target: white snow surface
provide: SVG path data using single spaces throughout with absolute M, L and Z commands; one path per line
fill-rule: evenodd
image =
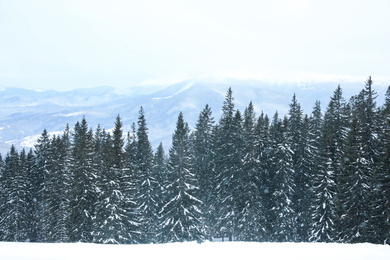
M 311 259 L 320 260 L 335 260 L 339 259 L 346 260 L 360 260 L 365 259 L 386 260 L 390 259 L 390 246 L 383 245 L 363 244 L 307 243 L 267 243 L 245 242 L 207 242 L 200 244 L 193 242 L 162 244 L 136 245 L 104 245 L 80 243 L 75 243 L 71 244 L 65 243 L 52 244 L 44 243 L 40 244 L 36 243 L 22 243 L 0 242 L 0 259 L 9 260 L 33 260 L 37 259 L 44 260 L 48 259 L 53 260 L 63 260 L 67 259 L 78 260 L 92 259 L 96 260 L 101 259 L 167 259 L 171 260 L 180 259 L 214 259 L 214 258 L 226 260 L 231 259 L 292 259 L 307 260 Z

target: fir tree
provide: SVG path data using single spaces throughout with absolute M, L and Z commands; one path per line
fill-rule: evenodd
M 374 224 L 374 228 L 377 232 L 378 238 L 376 242 L 381 243 L 390 244 L 390 169 L 389 165 L 390 159 L 390 85 L 387 90 L 386 95 L 385 103 L 382 109 L 380 118 L 378 119 L 382 122 L 381 129 L 381 133 L 379 139 L 381 145 L 379 162 L 378 171 L 378 176 L 380 195 L 375 201 L 377 208 L 375 212 L 376 223 Z
M 326 162 L 326 169 L 329 173 L 333 173 L 336 184 L 336 193 L 334 199 L 336 213 L 335 226 L 336 230 L 340 230 L 342 226 L 340 219 L 343 209 L 342 203 L 344 195 L 339 189 L 342 178 L 341 170 L 342 172 L 342 160 L 346 137 L 347 133 L 349 113 L 348 108 L 342 94 L 342 90 L 339 84 L 330 100 L 324 115 L 324 122 L 322 131 L 323 135 L 324 158 Z
M 244 114 L 243 133 L 243 169 L 241 178 L 242 208 L 239 213 L 238 222 L 238 230 L 237 239 L 245 241 L 261 241 L 265 239 L 265 216 L 261 198 L 261 184 L 262 166 L 259 160 L 260 155 L 258 150 L 261 146 L 257 142 L 255 134 L 255 112 L 251 101 L 249 105 L 245 110 Z
M 5 159 L 5 165 L 3 173 L 3 188 L 4 196 L 3 200 L 5 203 L 1 216 L 1 221 L 0 225 L 3 227 L 3 241 L 18 242 L 23 242 L 27 240 L 28 228 L 27 199 L 28 191 L 26 173 L 21 165 L 21 161 L 18 153 L 13 145 L 12 145 Z M 23 156 L 22 160 L 25 160 L 25 154 L 23 151 L 22 156 Z
M 257 159 L 256 164 L 257 172 L 259 180 L 259 191 L 260 201 L 262 208 L 262 212 L 259 212 L 265 220 L 262 223 L 262 230 L 260 240 L 264 241 L 268 241 L 271 239 L 273 232 L 273 217 L 271 213 L 274 205 L 272 196 L 274 191 L 272 181 L 273 176 L 272 173 L 273 150 L 270 129 L 270 122 L 268 116 L 261 113 L 260 117 L 259 117 L 257 122 L 255 131 L 256 135 L 255 148 L 255 153 L 257 153 Z
M 273 233 L 272 231 L 271 241 L 283 242 L 295 240 L 296 228 L 296 217 L 292 203 L 292 199 L 294 195 L 295 189 L 292 151 L 290 147 L 291 144 L 287 134 L 287 117 L 282 124 L 278 116 L 276 112 L 271 127 L 272 153 L 272 164 L 271 169 L 272 183 L 271 185 L 273 206 L 270 211 L 272 221 Z
M 201 206 L 202 212 L 204 212 L 204 228 L 208 238 L 210 239 L 214 235 L 215 217 L 215 207 L 214 203 L 215 197 L 215 188 L 216 186 L 215 181 L 213 143 L 213 129 L 214 119 L 210 107 L 207 105 L 200 114 L 196 126 L 193 143 L 194 171 L 198 180 L 199 185 L 198 198 L 203 202 Z
M 156 197 L 157 182 L 155 176 L 153 176 L 153 153 L 147 132 L 148 130 L 144 113 L 142 106 L 139 112 L 138 122 L 137 137 L 136 159 L 135 175 L 137 179 L 137 202 L 139 206 L 140 218 L 139 222 L 141 223 L 140 230 L 142 236 L 140 242 L 143 243 L 151 243 L 156 242 L 156 234 L 157 226 L 156 226 L 158 215 L 158 200 Z
M 196 177 L 193 171 L 193 165 L 190 152 L 189 137 L 189 129 L 187 123 L 184 123 L 183 114 L 180 112 L 175 131 L 172 138 L 172 145 L 169 154 L 169 183 L 167 187 L 169 197 L 169 201 L 162 207 L 161 211 L 162 221 L 160 231 L 166 242 L 201 240 L 205 239 L 202 222 L 202 214 L 200 208 L 202 202 L 195 196 L 197 189 L 199 189 Z
M 336 216 L 334 198 L 336 190 L 336 186 L 334 172 L 330 159 L 324 157 L 324 141 L 322 132 L 323 128 L 323 120 L 319 101 L 317 101 L 314 108 L 309 124 L 309 135 L 308 137 L 309 143 L 307 147 L 307 153 L 311 159 L 310 168 L 311 173 L 312 199 L 311 205 L 310 240 L 318 242 L 330 242 L 335 240 L 335 220 Z
M 238 146 L 242 146 L 242 138 L 240 141 L 240 136 L 241 132 L 239 119 L 241 117 L 239 113 L 237 114 L 234 108 L 233 98 L 231 89 L 229 87 L 222 109 L 222 116 L 215 132 L 215 164 L 217 174 L 216 178 L 217 180 L 216 193 L 217 191 L 216 202 L 217 207 L 216 212 L 217 216 L 216 235 L 222 237 L 228 237 L 230 241 L 234 238 L 237 225 L 237 218 L 239 210 L 239 204 L 241 193 L 241 186 L 239 172 L 241 168 L 242 150 L 240 150 Z
M 343 227 L 340 231 L 340 237 L 342 241 L 355 243 L 360 242 L 365 242 L 367 234 L 367 216 L 369 204 L 368 201 L 368 197 L 370 193 L 369 186 L 366 185 L 368 180 L 366 175 L 367 165 L 365 158 L 363 156 L 361 132 L 362 131 L 356 114 L 354 114 L 346 141 L 346 145 L 343 160 L 343 169 L 339 192 L 343 192 L 344 196 L 341 202 L 343 213 L 341 216 L 341 223 Z
M 123 148 L 124 144 L 122 128 L 122 123 L 118 114 L 116 120 L 112 138 L 108 135 L 105 135 L 102 150 L 107 150 L 108 163 L 103 167 L 104 171 L 100 172 L 99 181 L 99 196 L 96 204 L 94 226 L 95 224 L 94 237 L 94 241 L 101 243 L 112 243 L 121 244 L 130 242 L 129 231 L 128 217 L 132 213 L 127 211 L 125 193 L 121 181 L 124 174 L 124 165 Z
M 68 237 L 70 242 L 92 242 L 93 221 L 97 197 L 96 176 L 95 170 L 93 166 L 93 138 L 92 130 L 88 130 L 88 126 L 84 116 L 81 123 L 77 122 L 74 129 L 72 146 L 71 163 L 72 187 L 70 191 L 70 205 L 69 216 L 67 222 Z
M 156 178 L 157 183 L 157 187 L 155 191 L 156 195 L 158 207 L 159 210 L 169 201 L 169 196 L 167 187 L 169 183 L 168 174 L 168 166 L 167 168 L 168 159 L 164 151 L 162 143 L 160 143 L 154 155 L 153 166 L 153 174 Z M 164 237 L 162 237 L 163 233 L 161 233 L 157 230 L 158 235 L 157 242 L 160 243 L 164 241 Z M 159 217 L 157 224 L 158 225 L 157 229 L 161 228 L 161 223 L 163 220 Z
M 296 216 L 297 227 L 294 241 L 306 241 L 308 237 L 308 232 L 309 214 L 308 210 L 310 203 L 310 197 L 308 193 L 309 179 L 308 172 L 304 171 L 310 166 L 304 165 L 309 161 L 305 158 L 306 140 L 306 136 L 304 134 L 306 130 L 303 123 L 303 114 L 300 105 L 297 101 L 295 94 L 294 94 L 289 112 L 288 125 L 288 133 L 291 144 L 292 156 L 292 165 L 294 173 L 295 190 L 292 199 L 292 203 Z
M 49 148 L 48 154 L 49 154 L 47 163 L 48 165 L 48 171 L 45 177 L 45 223 L 44 229 L 45 241 L 50 242 L 66 242 L 68 241 L 66 225 L 66 220 L 68 216 L 69 209 L 68 188 L 69 180 L 68 161 L 66 148 L 62 138 L 59 136 L 53 136 Z
M 27 173 L 27 177 L 29 185 L 28 191 L 29 195 L 27 200 L 29 205 L 28 210 L 28 216 L 29 222 L 28 227 L 28 238 L 30 242 L 42 242 L 42 201 L 39 199 L 42 199 L 42 176 L 37 169 L 36 161 L 36 157 L 32 149 L 30 149 L 27 155 L 26 162 Z

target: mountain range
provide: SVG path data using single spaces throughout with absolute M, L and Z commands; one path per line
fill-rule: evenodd
M 142 91 L 142 86 L 129 92 L 119 91 L 112 87 L 99 87 L 88 89 L 79 89 L 68 91 L 59 91 L 49 90 L 45 91 L 16 88 L 7 88 L 0 90 L 0 152 L 4 157 L 13 143 L 17 149 L 33 147 L 37 139 L 45 128 L 51 134 L 61 134 L 67 124 L 72 128 L 84 115 L 91 129 L 96 129 L 98 124 L 107 131 L 114 127 L 115 118 L 119 114 L 124 125 L 124 132 L 131 131 L 132 122 L 137 122 L 139 110 L 142 105 L 144 110 L 149 130 L 149 137 L 154 149 L 162 141 L 165 148 L 169 147 L 179 111 L 183 112 L 184 118 L 189 124 L 190 128 L 194 129 L 199 114 L 207 103 L 211 108 L 216 122 L 218 122 L 227 90 L 232 89 L 236 107 L 242 111 L 252 101 L 258 116 L 262 111 L 271 118 L 277 110 L 281 117 L 287 114 L 294 92 L 305 114 L 310 114 L 316 100 L 320 101 L 324 110 L 339 83 L 344 91 L 344 97 L 348 100 L 350 96 L 358 94 L 364 86 L 364 82 L 332 82 L 280 83 L 255 80 L 243 80 L 228 78 L 214 79 L 188 80 L 162 88 L 156 88 L 155 92 L 150 92 L 150 86 L 147 92 Z M 388 84 L 374 83 L 374 87 L 378 94 L 377 103 L 382 105 Z

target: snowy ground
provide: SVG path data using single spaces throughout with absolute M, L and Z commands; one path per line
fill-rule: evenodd
M 378 260 L 386 260 L 390 259 L 390 246 L 366 244 L 332 244 L 310 243 L 269 243 L 221 242 L 208 242 L 200 244 L 194 243 L 180 243 L 161 245 L 103 245 L 76 243 L 77 244 L 45 244 L 23 243 L 14 243 L 0 242 L 0 259 L 9 260 L 23 260 L 27 259 L 54 260 L 64 260 L 91 259 L 95 260 L 102 259 L 110 259 L 114 260 L 121 259 L 167 259 L 171 260 L 180 259 L 221 259 L 225 260 L 230 259 L 240 260 L 249 259 L 293 259 L 306 260 L 310 259 L 321 260 L 335 260 L 339 259 L 346 260 L 357 260 L 361 259 Z

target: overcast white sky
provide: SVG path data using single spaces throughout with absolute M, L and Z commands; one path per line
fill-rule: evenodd
M 363 81 L 371 74 L 375 80 L 390 80 L 390 1 L 369 0 L 365 1 L 321 0 L 261 0 L 214 1 L 210 0 L 141 0 L 135 1 L 106 0 L 0 0 L 0 87 L 21 87 L 59 90 L 106 85 L 123 88 L 137 85 L 172 82 L 191 77 L 219 76 L 247 77 L 271 80 L 344 79 L 355 79 Z

